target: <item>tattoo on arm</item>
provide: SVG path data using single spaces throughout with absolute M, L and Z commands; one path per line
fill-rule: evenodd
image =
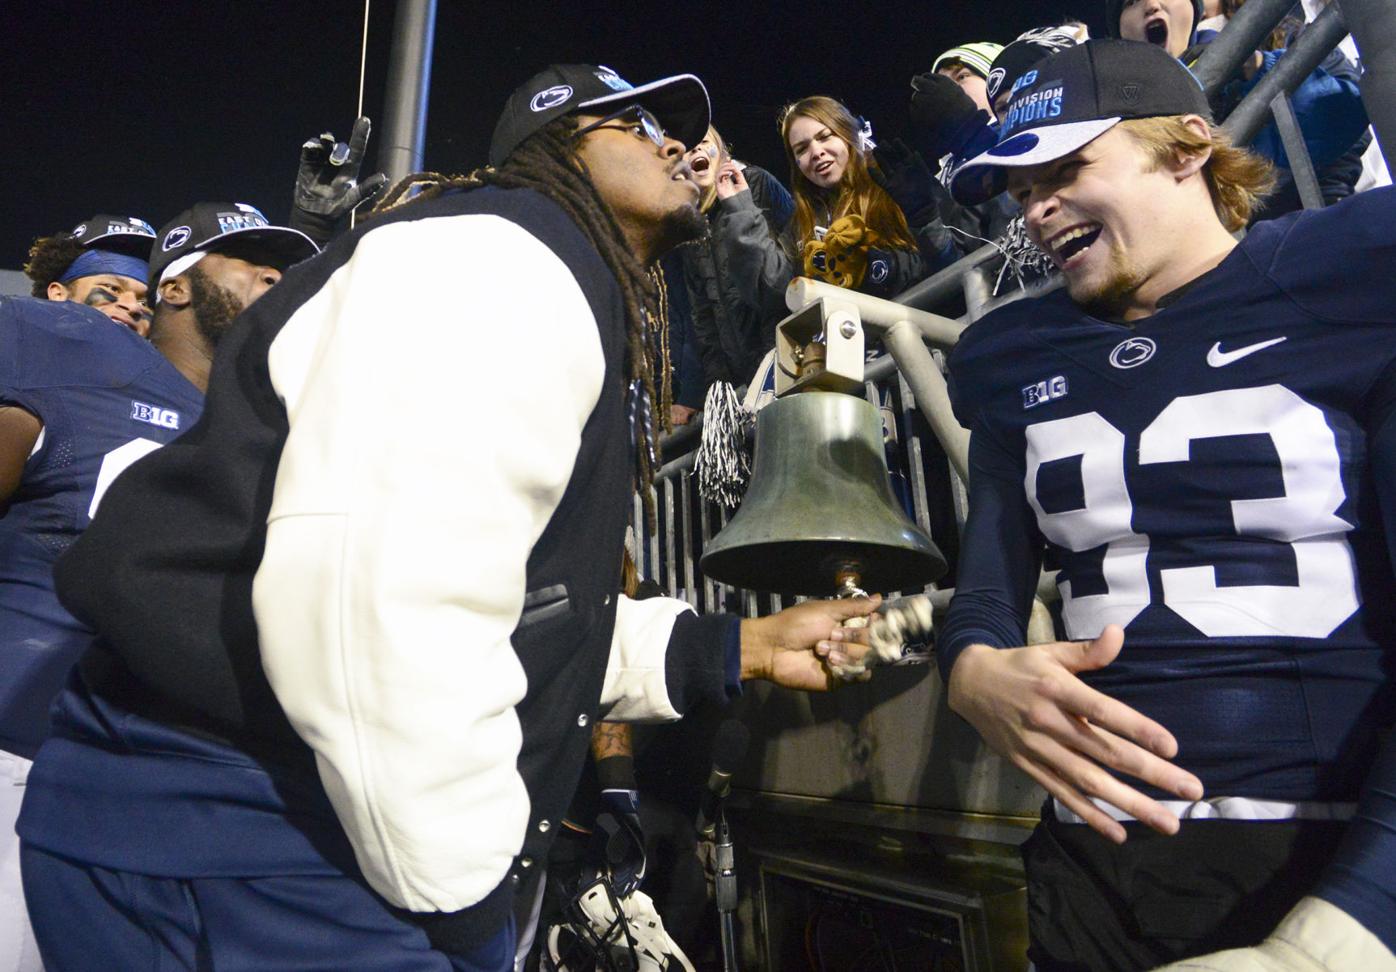
M 595 759 L 599 760 L 615 756 L 633 756 L 632 733 L 631 725 L 624 723 L 616 723 L 601 721 L 594 725 L 592 736 L 592 753 Z

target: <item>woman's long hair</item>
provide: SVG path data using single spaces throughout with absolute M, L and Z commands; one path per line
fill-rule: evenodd
M 869 172 L 870 159 L 860 145 L 857 122 L 845 106 L 830 96 L 810 96 L 786 106 L 780 116 L 781 138 L 790 167 L 795 210 L 792 222 L 796 252 L 800 252 L 806 242 L 812 238 L 815 224 L 827 225 L 846 215 L 857 214 L 877 234 L 883 245 L 891 248 L 915 250 L 917 245 L 903 213 L 894 201 L 873 179 Z M 836 190 L 823 190 L 807 180 L 800 170 L 790 145 L 789 130 L 795 119 L 802 116 L 807 117 L 828 128 L 849 146 L 848 163 Z
M 731 158 L 727 145 L 715 127 L 709 126 L 705 137 L 710 140 L 718 150 L 718 158 L 710 165 L 714 176 L 712 184 L 704 190 L 699 202 L 700 212 L 707 214 L 717 202 L 717 171 L 720 166 Z

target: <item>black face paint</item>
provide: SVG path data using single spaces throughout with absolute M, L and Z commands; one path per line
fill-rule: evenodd
M 106 304 L 116 302 L 118 296 L 100 285 L 96 285 L 91 288 L 83 302 L 87 305 L 95 308 Z
M 87 307 L 100 308 L 105 305 L 118 302 L 119 293 L 114 291 L 108 284 L 96 284 L 89 291 L 83 302 Z M 138 323 L 148 323 L 153 318 L 150 309 L 141 302 L 136 309 L 129 312 L 134 321 Z

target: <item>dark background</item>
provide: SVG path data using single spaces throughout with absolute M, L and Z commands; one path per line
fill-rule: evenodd
M 5 179 L 0 212 L 0 268 L 20 269 L 31 240 L 101 212 L 144 217 L 158 227 L 195 200 L 237 200 L 259 205 L 274 222 L 287 217 L 301 141 L 326 129 L 346 138 L 356 109 L 364 7 L 362 0 L 292 0 L 280 3 L 227 0 L 53 0 L 41 3 L 0 0 L 0 111 Z M 1022 30 L 1074 15 L 1099 28 L 1104 0 L 951 0 L 939 3 L 543 3 L 503 0 L 439 0 L 425 168 L 454 173 L 482 165 L 498 110 L 511 90 L 548 62 L 603 62 L 636 85 L 669 73 L 694 72 L 709 86 L 716 124 L 741 157 L 789 179 L 774 122 L 780 105 L 811 93 L 831 94 L 873 121 L 875 136 L 897 135 L 905 124 L 908 80 L 948 47 L 971 40 L 1009 41 Z M 371 0 L 364 110 L 379 123 L 395 7 L 393 0 Z

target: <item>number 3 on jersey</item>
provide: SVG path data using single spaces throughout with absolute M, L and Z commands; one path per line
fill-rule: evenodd
M 1360 607 L 1353 556 L 1345 535 L 1353 527 L 1335 514 L 1345 499 L 1337 444 L 1321 410 L 1281 385 L 1269 385 L 1176 398 L 1141 432 L 1138 463 L 1187 462 L 1195 439 L 1252 434 L 1268 434 L 1281 461 L 1284 496 L 1230 501 L 1235 533 L 1288 543 L 1294 552 L 1298 586 L 1260 585 L 1218 587 L 1213 565 L 1167 568 L 1160 571 L 1164 605 L 1209 637 L 1325 637 Z M 1126 625 L 1151 602 L 1146 564 L 1150 537 L 1132 530 L 1133 507 L 1125 479 L 1125 435 L 1098 413 L 1092 412 L 1027 427 L 1025 492 L 1043 534 L 1056 545 L 1077 553 L 1105 546 L 1102 568 L 1106 592 L 1073 597 L 1069 580 L 1060 584 L 1068 638 L 1094 638 L 1107 623 Z M 1076 510 L 1045 512 L 1037 495 L 1038 472 L 1045 462 L 1079 457 L 1084 504 Z

